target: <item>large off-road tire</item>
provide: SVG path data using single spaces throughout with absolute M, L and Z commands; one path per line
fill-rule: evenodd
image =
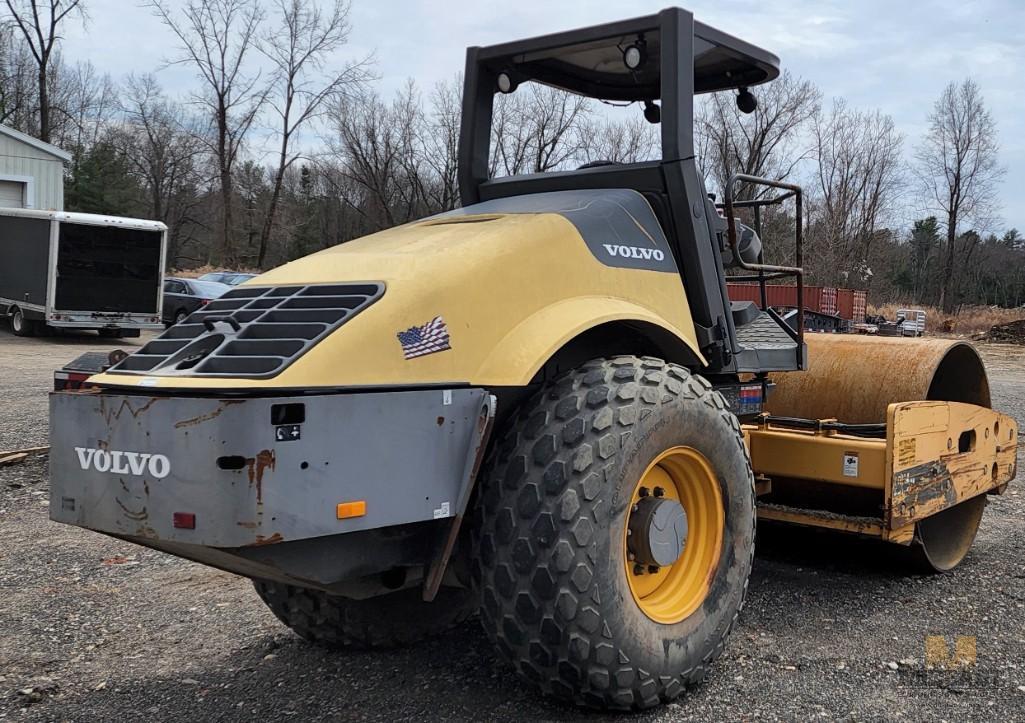
M 592 361 L 551 383 L 530 399 L 508 423 L 480 481 L 473 536 L 474 580 L 481 594 L 481 622 L 501 653 L 511 661 L 520 674 L 543 691 L 567 701 L 598 708 L 641 709 L 677 698 L 688 685 L 699 682 L 721 652 L 744 601 L 754 550 L 755 520 L 753 475 L 738 420 L 707 381 L 679 366 L 651 358 L 620 357 Z M 672 484 L 686 512 L 685 546 L 669 567 L 636 568 L 634 520 L 650 479 L 656 496 Z M 645 598 L 634 588 L 659 581 L 648 570 L 678 583 L 675 587 L 658 587 Z
M 304 639 L 327 647 L 368 649 L 397 647 L 410 644 L 443 633 L 468 618 L 476 609 L 476 598 L 469 589 L 442 586 L 433 602 L 422 601 L 420 587 L 409 588 L 371 598 L 358 600 L 329 595 L 325 592 L 254 579 L 254 587 L 261 598 L 279 620 Z

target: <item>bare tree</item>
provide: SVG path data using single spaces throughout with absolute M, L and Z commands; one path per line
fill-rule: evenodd
M 39 112 L 39 136 L 42 141 L 51 142 L 51 120 L 48 81 L 50 63 L 56 44 L 60 37 L 58 28 L 73 10 L 82 13 L 82 0 L 4 0 L 11 19 L 21 32 L 35 60 L 37 68 Z
M 580 136 L 573 131 L 591 113 L 588 98 L 558 89 L 531 83 L 514 94 L 496 96 L 492 133 L 491 176 L 497 175 L 500 171 L 505 175 L 556 170 L 580 154 Z
M 211 118 L 214 132 L 208 143 L 217 164 L 222 208 L 221 247 L 222 261 L 229 266 L 237 261 L 233 238 L 233 183 L 232 172 L 245 138 L 265 99 L 266 91 L 259 83 L 259 74 L 246 72 L 246 60 L 255 46 L 263 12 L 256 0 L 189 0 L 180 11 L 175 11 L 166 0 L 152 0 L 150 6 L 156 14 L 178 37 L 184 54 L 177 62 L 194 66 L 205 87 L 205 91 L 197 96 L 197 100 L 205 106 Z
M 660 140 L 656 126 L 649 123 L 639 116 L 625 121 L 615 121 L 605 118 L 599 119 L 589 118 L 580 123 L 578 128 L 580 160 L 584 162 L 607 161 L 618 163 L 632 163 L 652 159 L 659 149 Z
M 929 117 L 930 128 L 916 154 L 917 168 L 927 202 L 931 208 L 941 213 L 946 226 L 946 241 L 940 283 L 939 303 L 945 312 L 951 313 L 955 306 L 955 262 L 959 224 L 972 220 L 977 228 L 986 228 L 997 208 L 996 185 L 1006 171 L 998 163 L 998 144 L 996 124 L 985 105 L 978 85 L 969 78 L 958 84 L 952 82 L 946 86 Z
M 71 66 L 64 63 L 61 55 L 55 55 L 50 66 L 51 141 L 60 147 L 80 152 L 93 146 L 103 134 L 117 112 L 117 87 L 107 74 L 99 75 L 90 61 L 78 62 Z
M 16 26 L 12 23 L 6 25 L 0 22 L 0 122 L 30 134 L 38 134 L 34 117 L 35 95 L 38 91 L 33 89 L 35 82 L 34 59 Z
M 327 175 L 335 190 L 350 209 L 362 216 L 368 230 L 375 231 L 413 219 L 410 213 L 411 197 L 414 191 L 407 182 L 408 160 L 413 153 L 411 142 L 417 135 L 409 124 L 416 121 L 412 111 L 416 106 L 413 99 L 414 89 L 410 87 L 389 106 L 373 93 L 366 93 L 357 98 L 340 101 L 333 112 L 336 135 L 330 142 L 338 173 Z
M 834 277 L 830 280 L 848 284 L 869 281 L 871 274 L 870 257 L 879 226 L 898 196 L 902 175 L 902 136 L 896 131 L 892 118 L 879 112 L 863 112 L 851 109 L 841 100 L 835 100 L 829 115 L 821 114 L 814 119 L 813 127 L 820 212 L 815 224 L 816 238 L 826 246 L 816 255 L 826 260 L 823 270 Z
M 198 168 L 202 149 L 198 139 L 202 134 L 182 108 L 165 97 L 153 75 L 127 77 L 121 104 L 124 121 L 119 136 L 125 154 L 148 197 L 147 216 L 164 222 L 168 227 L 168 260 L 176 260 L 184 242 L 185 229 L 198 202 L 197 188 L 201 180 Z
M 430 96 L 430 111 L 419 137 L 419 146 L 426 172 L 420 175 L 429 175 L 430 181 L 424 185 L 423 194 L 431 212 L 445 211 L 456 207 L 460 200 L 457 171 L 458 167 L 458 148 L 461 114 L 461 94 L 462 78 L 460 74 L 449 82 L 438 82 Z
M 739 112 L 733 92 L 711 94 L 698 108 L 695 120 L 695 130 L 699 161 L 706 177 L 721 193 L 731 175 L 741 173 L 783 180 L 790 176 L 800 162 L 809 156 L 811 149 L 802 139 L 802 132 L 819 111 L 821 94 L 814 84 L 785 72 L 776 80 L 758 89 L 758 109 L 749 115 Z M 737 198 L 748 199 L 757 195 L 753 187 L 742 183 L 736 194 Z
M 312 0 L 277 0 L 278 27 L 267 34 L 259 47 L 271 62 L 274 70 L 273 110 L 280 120 L 280 144 L 268 207 L 260 234 L 257 266 L 263 268 L 285 173 L 300 156 L 290 148 L 294 136 L 306 123 L 320 115 L 331 100 L 365 80 L 367 60 L 345 64 L 325 74 L 324 67 L 331 54 L 346 42 L 350 28 L 348 2 L 337 0 L 325 10 Z

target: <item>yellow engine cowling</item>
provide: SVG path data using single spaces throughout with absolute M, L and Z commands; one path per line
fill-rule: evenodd
M 584 241 L 576 226 L 559 213 L 528 213 L 449 215 L 407 224 L 336 246 L 284 265 L 247 282 L 251 287 L 379 281 L 387 286 L 383 297 L 316 345 L 272 378 L 207 378 L 185 375 L 147 377 L 145 385 L 152 388 L 297 388 L 468 383 L 487 387 L 524 386 L 557 350 L 585 330 L 613 321 L 644 322 L 670 333 L 698 362 L 702 362 L 686 297 L 679 273 L 615 267 L 599 261 Z M 441 315 L 451 336 L 451 350 L 406 360 L 396 333 L 432 320 Z M 141 377 L 122 374 L 102 374 L 91 378 L 95 384 L 137 385 Z

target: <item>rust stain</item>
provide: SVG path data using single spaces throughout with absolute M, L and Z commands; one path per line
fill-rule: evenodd
M 445 418 L 442 416 L 438 416 L 436 421 L 438 426 L 442 426 L 445 422 Z
M 960 400 L 989 407 L 989 394 L 983 367 L 971 348 L 951 353 L 965 345 L 962 341 L 943 339 L 903 339 L 896 337 L 875 337 L 840 334 L 805 334 L 804 339 L 808 349 L 809 369 L 800 373 L 782 373 L 771 376 L 776 387 L 766 402 L 766 410 L 775 415 L 816 419 L 835 418 L 848 423 L 876 423 L 885 421 L 888 403 L 910 400 L 925 400 L 941 366 L 947 369 L 949 380 L 957 380 Z
M 257 504 L 262 504 L 262 483 L 265 470 L 269 469 L 273 472 L 275 465 L 275 456 L 273 450 L 261 450 L 254 458 L 247 458 L 246 463 L 248 474 L 249 483 L 251 487 L 255 482 L 257 497 Z
M 140 407 L 136 408 L 131 405 L 129 399 L 122 398 L 119 405 L 115 408 L 108 407 L 107 397 L 100 396 L 100 412 L 109 426 L 114 420 L 120 419 L 121 415 L 127 410 L 131 417 L 136 419 L 150 408 L 154 404 L 161 400 L 161 398 L 155 397 L 151 397 L 145 404 Z
M 902 467 L 913 465 L 916 461 L 917 457 L 916 449 L 917 443 L 917 438 L 911 437 L 898 440 L 898 464 Z
M 881 527 L 881 520 L 876 518 L 847 515 L 828 511 L 791 508 L 786 506 L 772 503 L 759 502 L 757 507 L 760 517 L 794 523 L 812 525 L 872 536 L 879 536 Z
M 237 522 L 238 526 L 249 529 L 254 529 L 258 527 L 260 523 L 254 522 L 248 522 L 241 521 Z
M 279 543 L 285 540 L 280 533 L 274 533 L 273 535 L 266 537 L 259 535 L 256 536 L 256 541 L 247 546 L 260 546 Z
M 151 539 L 159 539 L 157 532 L 151 527 L 147 525 L 140 525 L 135 532 L 135 536 Z
M 176 429 L 190 426 L 194 426 L 213 419 L 217 417 L 229 406 L 242 403 L 243 400 L 221 400 L 220 405 L 217 409 L 209 413 L 188 419 L 176 422 L 174 426 Z
M 141 510 L 137 511 L 130 510 L 118 497 L 114 498 L 119 507 L 123 510 L 124 516 L 134 521 L 140 521 L 148 519 L 148 510 L 144 505 Z
M 60 393 L 60 394 L 83 395 L 92 395 L 99 394 L 103 391 L 98 387 L 82 387 L 78 389 L 65 389 L 58 392 L 51 392 L 54 394 Z

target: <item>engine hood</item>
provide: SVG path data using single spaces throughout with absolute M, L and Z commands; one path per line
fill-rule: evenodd
M 669 248 L 646 201 L 633 191 L 549 193 L 481 204 L 366 236 L 286 264 L 244 283 L 239 289 L 349 283 L 381 283 L 385 290 L 377 300 L 292 361 L 281 372 L 267 378 L 123 373 L 116 368 L 91 380 L 102 385 L 190 388 L 325 388 L 386 385 L 459 384 L 512 387 L 526 384 L 551 354 L 576 335 L 596 325 L 615 320 L 645 321 L 666 329 L 698 354 L 689 309 Z

